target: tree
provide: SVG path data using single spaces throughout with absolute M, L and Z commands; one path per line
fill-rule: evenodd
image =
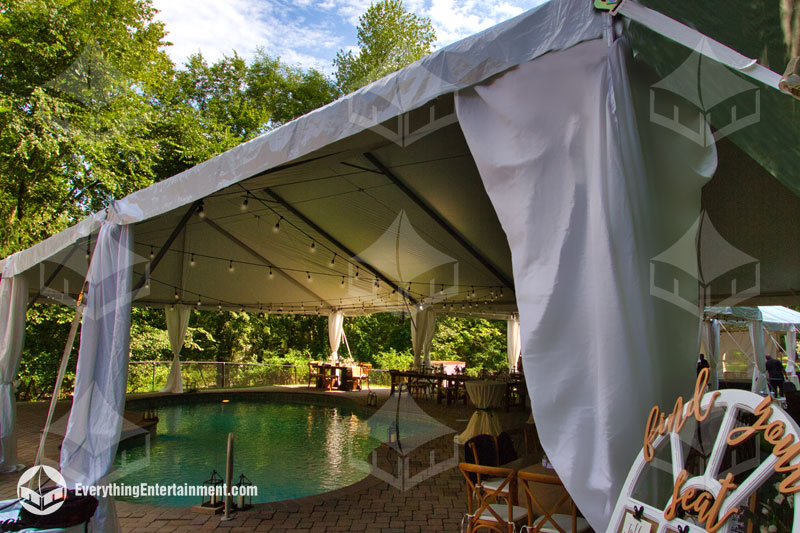
M 381 0 L 371 5 L 360 18 L 357 32 L 358 52 L 340 50 L 334 59 L 335 75 L 338 86 L 344 93 L 348 93 L 401 68 L 423 57 L 432 51 L 433 44 L 436 39 L 435 31 L 429 18 L 419 16 L 407 10 L 404 6 L 402 0 Z

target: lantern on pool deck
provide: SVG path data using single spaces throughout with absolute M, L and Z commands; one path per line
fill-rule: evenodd
M 203 482 L 204 491 L 203 492 L 203 498 L 201 506 L 206 507 L 215 507 L 220 506 L 224 503 L 223 492 L 222 488 L 224 481 L 220 475 L 214 469 L 210 478 Z
M 252 494 L 248 488 L 254 485 L 242 472 L 238 481 L 235 485 L 237 488 L 236 495 L 237 493 L 236 508 L 241 511 L 252 507 Z

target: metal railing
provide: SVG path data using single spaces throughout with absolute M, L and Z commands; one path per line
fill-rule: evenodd
M 308 365 L 282 365 L 255 363 L 211 362 L 187 362 L 181 361 L 181 373 L 184 385 L 184 390 L 218 388 L 235 388 L 280 385 L 308 384 Z M 166 384 L 171 362 L 167 361 L 130 361 L 127 393 L 160 391 Z M 390 386 L 389 370 L 372 369 L 369 376 L 371 385 L 382 386 Z

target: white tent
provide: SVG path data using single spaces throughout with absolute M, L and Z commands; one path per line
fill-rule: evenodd
M 748 366 L 748 373 L 752 373 L 752 391 L 763 392 L 766 386 L 765 365 L 765 356 L 769 354 L 780 357 L 785 354 L 788 360 L 786 370 L 792 382 L 798 387 L 798 379 L 796 375 L 796 349 L 797 331 L 800 327 L 800 312 L 781 306 L 757 306 L 755 307 L 706 307 L 705 312 L 705 319 L 709 333 L 703 336 L 702 343 L 710 358 L 710 364 L 718 377 L 724 370 L 722 364 L 724 355 L 734 351 L 739 351 L 745 354 L 752 364 Z M 727 329 L 724 324 L 748 328 L 747 332 Z
M 71 417 L 61 465 L 72 470 L 91 463 L 91 479 L 99 479 L 115 449 L 126 382 L 128 299 L 135 305 L 185 305 L 277 313 L 365 313 L 422 307 L 436 313 L 477 314 L 506 318 L 519 312 L 522 355 L 533 411 L 546 453 L 595 531 L 603 530 L 641 441 L 642 425 L 652 404 L 667 405 L 691 387 L 698 320 L 697 286 L 716 302 L 741 296 L 732 285 L 710 283 L 731 273 L 718 265 L 698 273 L 695 236 L 699 234 L 701 267 L 719 238 L 759 262 L 758 289 L 743 296 L 795 302 L 800 273 L 790 258 L 797 257 L 800 201 L 786 185 L 793 179 L 772 153 L 744 142 L 701 143 L 655 120 L 649 105 L 656 91 L 665 109 L 688 109 L 679 92 L 654 86 L 658 79 L 648 64 L 632 60 L 630 46 L 645 51 L 656 35 L 639 40 L 613 39 L 611 21 L 587 0 L 555 0 L 446 48 L 327 106 L 171 178 L 116 201 L 104 211 L 0 263 L 3 285 L 25 280 L 31 288 L 30 299 L 74 302 L 88 274 L 89 318 L 85 318 L 80 348 L 104 363 L 94 370 L 80 365 L 75 401 L 82 409 Z M 766 117 L 792 116 L 770 72 L 761 109 Z M 15 365 L 13 341 L 0 352 L 0 377 Z M 787 213 L 781 220 L 761 216 L 764 204 Z M 713 134 L 702 116 L 695 129 L 706 139 Z M 80 431 L 91 433 L 92 450 L 80 445 Z M 0 302 L 0 309 L 12 309 L 20 310 L 10 297 Z M 778 128 L 792 148 L 796 133 Z M 722 58 L 736 66 L 739 55 Z

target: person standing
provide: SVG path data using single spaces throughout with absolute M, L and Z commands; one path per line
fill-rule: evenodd
M 784 392 L 784 381 L 787 376 L 782 362 L 776 357 L 774 358 L 770 355 L 766 355 L 766 365 L 768 384 L 772 392 L 776 397 L 783 396 Z
M 700 372 L 705 368 L 709 368 L 710 366 L 703 353 L 701 353 L 699 357 L 699 361 L 697 363 L 697 375 L 699 376 Z

